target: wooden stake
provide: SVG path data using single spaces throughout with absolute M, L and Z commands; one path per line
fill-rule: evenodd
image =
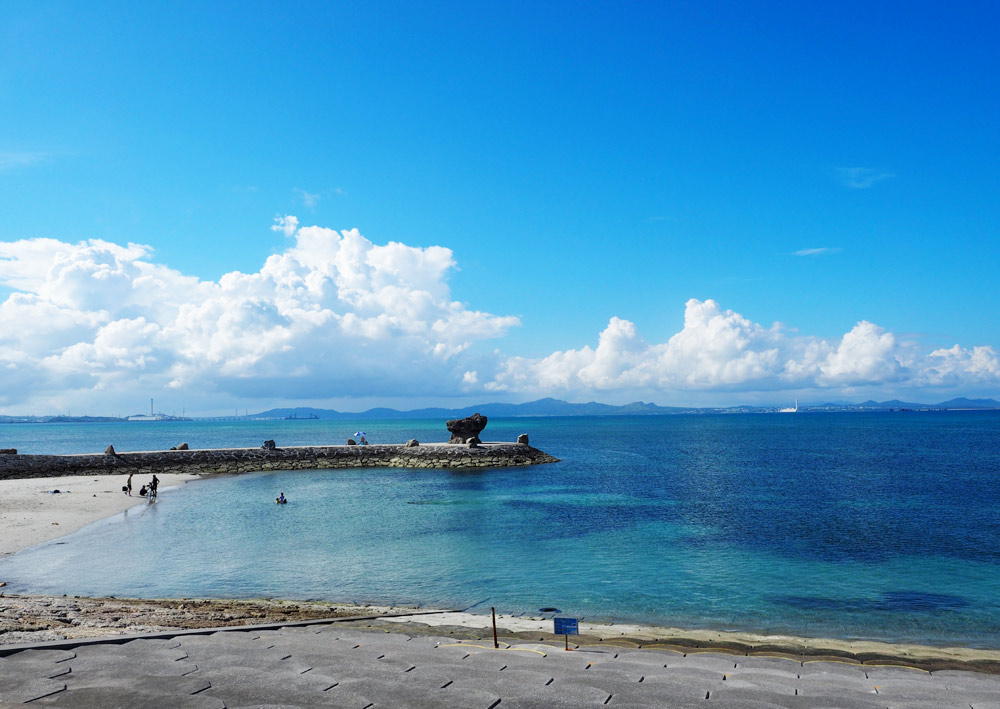
M 492 623 L 493 628 L 494 646 L 497 650 L 499 646 L 498 644 L 496 624 L 495 609 L 494 607 L 491 607 Z

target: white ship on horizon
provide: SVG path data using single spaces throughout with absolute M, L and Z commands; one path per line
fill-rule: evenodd
M 797 399 L 796 397 L 794 407 L 786 408 L 782 408 L 777 411 L 783 413 L 791 413 L 798 412 L 798 406 Z

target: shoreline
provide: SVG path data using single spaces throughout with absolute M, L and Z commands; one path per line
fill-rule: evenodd
M 638 623 L 580 621 L 581 638 L 600 643 L 622 642 L 628 644 L 661 645 L 665 648 L 702 648 L 706 651 L 768 652 L 780 655 L 829 656 L 846 661 L 868 658 L 939 667 L 949 663 L 969 664 L 972 669 L 1000 674 L 1000 649 L 929 645 L 910 642 L 824 638 L 743 631 L 726 631 L 649 625 Z M 145 475 L 133 478 L 133 498 L 120 492 L 126 476 L 83 475 L 0 480 L 0 528 L 5 529 L 0 541 L 0 557 L 65 536 L 95 522 L 111 517 L 147 500 L 134 494 L 147 481 Z M 35 625 L 53 608 L 68 600 L 72 608 L 98 598 L 8 595 L 0 586 L 0 645 L 7 634 Z M 489 615 L 458 611 L 425 618 L 420 621 L 402 619 L 381 621 L 388 623 L 407 622 L 412 629 L 424 624 L 434 633 L 442 627 L 455 631 L 475 632 L 489 628 Z M 561 636 L 551 636 L 552 619 L 498 613 L 498 625 L 506 632 L 561 640 Z M 207 602 L 238 608 L 253 603 L 302 607 L 372 609 L 371 605 L 283 600 L 255 601 L 216 599 Z M 7 611 L 11 599 L 37 599 L 27 603 L 28 614 L 12 628 Z M 161 478 L 161 492 L 205 477 L 190 474 L 163 474 Z M 119 624 L 117 634 L 133 632 L 150 624 L 131 619 Z M 116 599 L 121 603 L 144 604 L 152 602 L 178 604 L 180 599 Z M 66 628 L 65 616 L 53 628 Z
M 62 640 L 84 640 L 184 630 L 303 622 L 363 615 L 380 615 L 403 612 L 414 614 L 404 617 L 382 617 L 364 622 L 366 628 L 415 636 L 442 635 L 492 644 L 491 616 L 485 614 L 403 606 L 264 599 L 137 599 L 106 597 L 7 595 L 0 593 L 0 646 L 31 645 Z M 1000 649 L 980 649 L 862 640 L 858 641 L 681 628 L 623 623 L 579 621 L 580 635 L 571 638 L 571 647 L 612 647 L 660 650 L 687 655 L 705 652 L 782 658 L 800 663 L 832 662 L 874 666 L 902 666 L 931 671 L 955 669 L 1000 675 Z M 560 648 L 565 638 L 553 634 L 552 618 L 496 614 L 500 640 L 549 644 Z
M 934 646 L 915 643 L 806 637 L 793 635 L 683 628 L 632 623 L 591 621 L 579 620 L 579 635 L 569 641 L 583 647 L 588 644 L 616 645 L 668 650 L 690 654 L 694 652 L 729 652 L 734 654 L 784 656 L 802 661 L 851 661 L 868 664 L 890 664 L 899 663 L 914 667 L 943 669 L 956 662 L 966 668 L 1000 675 L 1000 649 L 982 649 L 957 646 Z M 497 626 L 523 640 L 533 639 L 557 643 L 563 641 L 563 636 L 553 634 L 552 619 L 533 616 L 497 614 Z M 408 618 L 389 618 L 383 622 L 391 625 L 400 623 L 425 625 L 434 633 L 445 627 L 462 627 L 491 631 L 490 615 L 460 612 L 441 613 L 416 620 Z
M 137 494 L 141 486 L 149 481 L 150 474 L 135 475 L 133 479 L 133 497 L 126 496 L 121 490 L 127 479 L 127 475 L 95 475 L 55 476 L 9 479 L 0 479 L 0 528 L 5 532 L 0 537 L 0 558 L 30 547 L 68 535 L 90 524 L 115 515 L 137 505 L 148 502 Z M 159 474 L 160 492 L 202 478 L 193 474 Z M 61 490 L 56 494 L 51 491 Z

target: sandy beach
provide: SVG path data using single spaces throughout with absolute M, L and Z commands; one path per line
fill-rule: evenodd
M 0 529 L 4 530 L 0 538 L 0 556 L 11 554 L 25 548 L 72 533 L 89 524 L 121 512 L 135 505 L 148 503 L 138 493 L 140 486 L 149 482 L 150 476 L 134 476 L 133 481 L 133 497 L 126 496 L 121 490 L 127 476 L 106 476 L 71 476 L 0 480 Z M 159 491 L 200 478 L 199 476 L 170 474 L 159 476 Z
M 920 667 L 939 668 L 954 664 L 979 666 L 970 668 L 1000 673 L 1000 650 L 929 646 L 916 644 L 827 638 L 817 638 L 759 633 L 653 626 L 630 623 L 589 622 L 584 619 L 579 622 L 580 635 L 570 641 L 583 645 L 589 643 L 620 644 L 624 647 L 652 647 L 675 648 L 689 652 L 698 649 L 760 654 L 823 656 L 859 661 L 875 659 Z M 456 612 L 424 616 L 417 621 L 406 618 L 391 618 L 384 621 L 389 626 L 400 623 L 411 625 L 418 622 L 431 628 L 463 628 L 473 632 L 491 629 L 491 617 L 480 613 Z M 538 640 L 560 640 L 562 636 L 552 636 L 553 624 L 551 618 L 497 614 L 497 626 L 506 634 L 525 639 L 538 635 Z
M 162 608 L 176 606 L 177 600 L 155 601 L 156 609 L 149 610 L 150 601 L 139 599 L 69 599 L 8 595 L 0 600 L 0 638 L 19 643 L 85 635 L 121 634 L 173 627 L 201 627 L 205 622 L 218 623 L 227 613 L 235 623 L 271 621 L 279 603 L 281 615 L 291 620 L 312 619 L 326 613 L 332 616 L 373 609 L 349 604 L 298 603 L 294 601 L 229 601 L 183 604 L 184 613 L 164 613 Z M 1000 671 L 1000 650 L 934 646 L 845 639 L 819 638 L 583 621 L 580 626 L 581 637 L 594 642 L 673 646 L 855 658 L 876 658 L 921 666 L 964 665 L 991 672 Z M 133 497 L 122 494 L 123 476 L 75 476 L 8 480 L 0 480 L 0 556 L 72 533 L 91 523 L 147 501 L 135 493 L 148 478 L 133 478 Z M 460 612 L 422 617 L 417 625 L 426 624 L 428 632 L 437 632 L 444 628 L 478 635 L 490 628 L 490 616 L 482 613 Z M 551 639 L 552 619 L 499 614 L 496 622 L 504 633 L 525 637 L 537 635 Z M 159 490 L 200 479 L 193 475 L 162 475 Z M 385 623 L 415 623 L 406 619 L 387 619 Z M 110 615 L 112 621 L 104 622 L 101 617 Z M 226 606 L 221 616 L 219 605 Z

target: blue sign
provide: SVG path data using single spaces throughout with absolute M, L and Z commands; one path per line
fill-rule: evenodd
M 561 618 L 557 617 L 553 618 L 554 624 L 554 634 L 559 635 L 578 635 L 578 619 L 574 618 Z

